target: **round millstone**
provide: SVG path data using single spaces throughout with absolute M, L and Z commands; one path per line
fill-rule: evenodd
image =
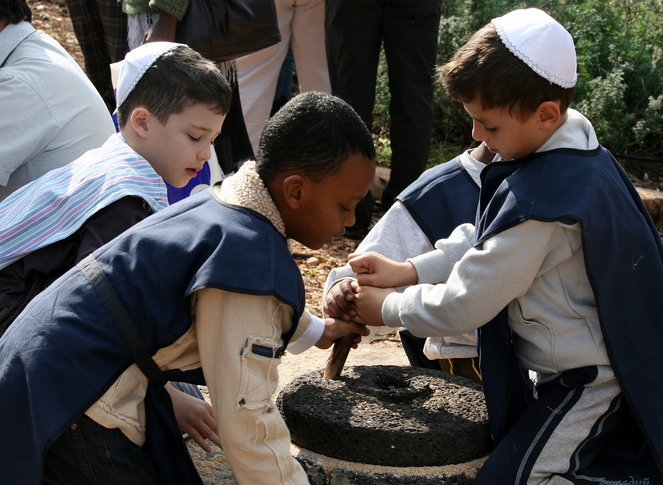
M 460 464 L 428 467 L 397 467 L 366 464 L 335 459 L 292 445 L 290 450 L 306 472 L 310 485 L 472 485 L 480 468 L 484 464 L 486 457 Z
M 290 430 L 292 442 L 301 447 L 323 455 L 352 462 L 399 467 L 437 466 L 463 463 L 486 456 L 491 448 L 486 409 L 481 387 L 469 379 L 433 370 L 398 366 L 356 366 L 345 368 L 338 381 L 321 378 L 321 371 L 314 371 L 295 378 L 281 392 L 277 398 L 277 404 Z

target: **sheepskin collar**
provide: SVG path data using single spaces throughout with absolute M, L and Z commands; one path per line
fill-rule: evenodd
M 253 161 L 246 161 L 235 174 L 224 180 L 220 187 L 220 197 L 223 202 L 248 208 L 257 212 L 266 217 L 279 232 L 285 237 L 285 226 L 282 218 L 268 190 L 259 176 L 256 170 L 256 163 Z

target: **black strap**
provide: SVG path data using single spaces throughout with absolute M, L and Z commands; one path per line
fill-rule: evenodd
M 131 357 L 151 383 L 162 388 L 168 380 L 151 357 L 143 340 L 129 314 L 110 283 L 103 273 L 93 256 L 89 255 L 77 264 L 100 298 L 106 310 L 115 324 L 129 350 Z

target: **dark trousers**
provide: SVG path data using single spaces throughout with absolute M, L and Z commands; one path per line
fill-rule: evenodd
M 110 63 L 121 61 L 128 51 L 127 36 L 127 16 L 122 11 L 121 3 L 115 0 L 66 0 L 67 6 L 75 34 L 82 51 L 85 63 L 85 70 L 89 78 L 106 103 L 111 113 L 115 108 L 115 98 L 111 82 Z
M 227 175 L 237 171 L 244 161 L 255 159 L 244 121 L 236 76 L 234 68 L 231 68 L 230 71 L 225 73 L 232 89 L 231 105 L 224 121 L 220 135 L 215 139 L 214 146 L 218 161 L 222 171 Z
M 433 116 L 433 88 L 439 23 L 441 11 L 439 0 L 326 0 L 326 45 L 332 93 L 348 102 L 371 130 L 380 47 L 384 44 L 391 97 L 389 110 L 391 119 L 390 135 L 392 152 L 390 180 L 383 195 L 383 202 L 390 205 L 394 197 L 418 177 L 425 168 L 429 153 Z
M 43 485 L 145 485 L 156 484 L 156 476 L 153 466 L 146 453 L 138 446 L 132 442 L 118 429 L 107 429 L 83 414 L 52 445 L 46 455 Z
M 610 401 L 603 415 L 597 416 L 593 426 L 586 428 L 586 438 L 576 447 L 566 444 L 564 426 L 568 427 L 568 417 L 574 414 L 581 417 L 591 410 L 583 399 L 584 394 L 591 391 L 591 386 L 597 375 L 597 367 L 584 367 L 563 372 L 557 379 L 537 387 L 537 396 L 497 445 L 480 471 L 474 483 L 478 485 L 509 484 L 528 484 L 531 472 L 540 459 L 540 454 L 551 439 L 557 443 L 559 471 L 555 474 L 575 484 L 655 484 L 663 483 L 663 476 L 657 468 L 636 422 L 621 393 Z

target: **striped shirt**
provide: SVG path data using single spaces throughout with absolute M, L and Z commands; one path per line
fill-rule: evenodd
M 145 159 L 128 146 L 120 134 L 112 134 L 101 148 L 89 151 L 68 165 L 51 171 L 13 193 L 0 204 L 0 270 L 31 252 L 66 238 L 75 232 L 95 213 L 112 203 L 126 196 L 139 196 L 156 212 L 168 205 L 166 186 L 163 180 Z

